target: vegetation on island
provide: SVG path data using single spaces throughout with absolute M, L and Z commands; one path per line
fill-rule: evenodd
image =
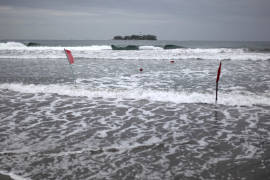
M 131 35 L 129 36 L 115 36 L 114 35 L 113 40 L 157 40 L 157 37 L 154 35 Z

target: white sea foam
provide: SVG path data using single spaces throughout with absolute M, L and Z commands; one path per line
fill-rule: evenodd
M 101 45 L 83 46 L 41 46 L 43 45 L 37 46 L 26 46 L 25 44 L 18 42 L 8 42 L 4 43 L 0 43 L 0 50 L 36 50 L 63 50 L 64 48 L 72 50 L 82 50 L 80 51 L 87 50 L 110 50 L 112 49 L 111 46 L 107 45 Z
M 171 91 L 166 91 L 144 90 L 140 89 L 128 90 L 111 90 L 107 89 L 103 90 L 95 89 L 89 89 L 81 87 L 76 88 L 72 86 L 66 85 L 28 85 L 16 83 L 10 84 L 6 83 L 0 85 L 0 89 L 6 89 L 23 93 L 32 93 L 34 94 L 39 93 L 65 95 L 69 96 L 82 97 L 92 98 L 99 97 L 106 98 L 127 99 L 125 98 L 138 100 L 143 99 L 147 99 L 153 101 L 169 102 L 178 103 L 204 103 L 211 104 L 215 103 L 215 94 L 204 93 L 194 92 L 191 93 L 183 91 L 179 92 Z M 243 93 L 234 93 L 228 94 L 220 93 L 219 96 L 218 104 L 229 105 L 245 106 L 260 105 L 270 105 L 270 97 L 265 94 L 260 95 Z
M 140 159 L 138 166 L 145 170 L 140 179 L 148 178 L 143 174 L 150 174 L 152 179 L 154 173 L 156 180 L 163 176 L 164 172 L 152 171 L 157 165 L 162 169 L 168 169 L 173 162 L 171 170 L 184 173 L 186 177 L 195 177 L 209 171 L 209 167 L 214 167 L 218 164 L 224 165 L 228 161 L 246 162 L 250 160 L 262 160 L 265 148 L 258 144 L 260 132 L 267 138 L 267 122 L 262 117 L 259 124 L 258 116 L 267 115 L 269 109 L 257 106 L 251 107 L 222 107 L 215 110 L 207 106 L 195 104 L 191 106 L 185 104 L 163 103 L 156 103 L 155 100 L 183 103 L 187 102 L 196 103 L 200 102 L 213 103 L 214 95 L 202 93 L 173 92 L 136 89 L 118 91 L 92 90 L 80 86 L 76 88 L 68 85 L 29 85 L 12 83 L 14 84 L 0 84 L 0 93 L 5 88 L 19 93 L 5 93 L 7 102 L 2 105 L 10 108 L 14 114 L 6 113 L 7 118 L 3 124 L 3 134 L 10 134 L 2 143 L 1 154 L 5 163 L 3 167 L 14 167 L 12 173 L 34 178 L 45 172 L 51 177 L 60 179 L 66 177 L 70 174 L 74 174 L 73 180 L 77 178 L 83 173 L 88 173 L 80 170 L 87 166 L 99 169 L 108 165 L 114 168 L 95 174 L 83 174 L 84 176 L 96 178 L 107 177 L 118 171 L 130 173 L 130 164 L 137 163 L 136 159 Z M 224 103 L 231 101 L 237 105 L 246 98 L 253 102 L 262 99 L 268 104 L 270 96 L 262 95 L 248 94 L 242 91 L 242 95 L 238 94 L 220 94 L 219 102 Z M 115 101 L 103 99 L 89 99 L 93 97 L 114 97 Z M 151 102 L 145 101 L 139 105 L 135 100 L 146 98 Z M 68 95 L 64 97 L 58 96 L 52 98 L 52 94 Z M 34 97 L 20 93 L 34 93 Z M 218 158 L 213 158 L 213 151 L 218 154 Z M 262 127 L 253 127 L 255 122 Z M 14 129 L 22 130 L 17 133 L 13 133 Z M 31 169 L 37 163 L 41 165 Z M 30 170 L 22 168 L 22 165 L 29 168 Z M 118 115 L 122 106 L 124 110 Z M 231 151 L 236 148 L 238 153 Z M 107 162 L 109 156 L 111 164 Z M 170 179 L 170 175 L 164 178 Z M 137 166 L 131 167 L 136 170 Z M 81 96 L 84 98 L 73 98 Z M 255 169 L 251 165 L 250 169 Z M 194 158 L 190 159 L 191 154 Z
M 103 45 L 81 46 L 72 47 L 64 46 L 32 46 L 28 47 L 21 43 L 17 42 L 9 42 L 5 43 L 0 43 L 0 59 L 3 58 L 10 59 L 8 58 L 17 59 L 38 59 L 51 58 L 49 59 L 65 58 L 65 55 L 63 51 L 64 48 L 71 50 L 75 58 L 83 58 L 106 59 L 148 59 L 204 59 L 215 60 L 219 59 L 242 60 L 266 60 L 270 59 L 270 53 L 254 52 L 249 52 L 242 48 L 237 49 L 225 48 L 195 48 L 197 49 L 188 48 L 165 50 L 163 48 L 154 46 L 140 46 L 138 51 L 118 51 L 112 50 L 111 45 Z
M 152 46 L 140 46 L 139 49 L 144 50 L 161 50 L 164 48 Z
M 17 42 L 7 42 L 5 43 L 0 43 L 0 49 L 5 49 L 20 48 L 26 48 L 26 47 L 23 43 Z

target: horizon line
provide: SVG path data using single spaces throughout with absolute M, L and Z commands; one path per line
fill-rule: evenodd
M 45 39 L 40 39 L 34 38 L 34 39 L 16 38 L 6 38 L 4 39 L 0 39 L 0 41 L 172 41 L 189 42 L 270 42 L 270 40 L 176 40 L 166 39 L 148 40 L 123 40 L 105 39 L 49 39 L 51 38 Z

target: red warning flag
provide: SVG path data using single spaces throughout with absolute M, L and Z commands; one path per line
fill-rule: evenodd
M 220 62 L 218 70 L 217 75 L 216 83 L 218 83 L 220 77 L 221 71 L 221 60 Z
M 66 55 L 68 60 L 69 60 L 69 63 L 72 64 L 74 63 L 74 59 L 70 50 L 64 49 Z
M 220 77 L 221 71 L 221 60 L 220 62 L 217 74 L 216 85 L 216 102 L 217 104 L 218 96 L 218 82 Z

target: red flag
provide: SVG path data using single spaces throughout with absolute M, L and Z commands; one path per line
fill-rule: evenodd
M 70 50 L 64 49 L 66 55 L 68 60 L 69 60 L 69 63 L 72 64 L 74 63 L 74 59 Z
M 221 71 L 221 60 L 220 62 L 217 75 L 216 83 L 218 83 L 220 77 Z

